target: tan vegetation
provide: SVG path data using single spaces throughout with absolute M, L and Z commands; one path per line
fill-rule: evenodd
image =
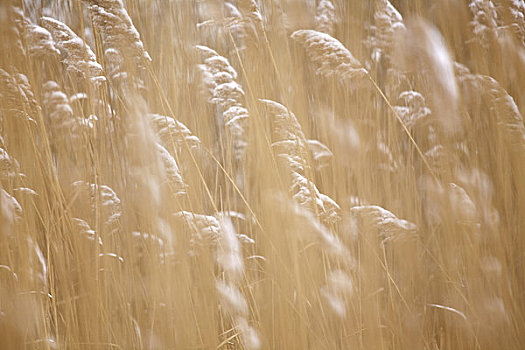
M 521 349 L 525 347 L 525 132 L 522 113 L 525 107 L 525 4 L 523 0 L 426 1 L 422 0 L 55 0 L 2 0 L 0 6 L 0 349 Z

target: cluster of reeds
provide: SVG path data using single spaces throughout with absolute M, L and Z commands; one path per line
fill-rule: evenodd
M 449 349 L 522 349 L 525 345 L 525 128 L 521 111 L 525 106 L 525 1 L 477 0 L 468 1 L 380 0 L 219 0 L 184 1 L 166 0 L 3 0 L 0 7 L 0 349 Z

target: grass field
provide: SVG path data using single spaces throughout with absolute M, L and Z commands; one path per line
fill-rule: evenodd
M 0 349 L 525 349 L 525 129 L 521 112 L 525 109 L 525 1 L 519 0 L 85 0 L 1 0 L 0 11 Z

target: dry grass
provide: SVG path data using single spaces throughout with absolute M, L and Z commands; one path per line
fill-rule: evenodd
M 0 9 L 0 349 L 521 349 L 525 347 L 525 128 L 521 112 L 525 107 L 525 3 L 521 0 L 426 1 L 422 0 L 271 0 L 191 1 L 160 0 L 3 0 Z

